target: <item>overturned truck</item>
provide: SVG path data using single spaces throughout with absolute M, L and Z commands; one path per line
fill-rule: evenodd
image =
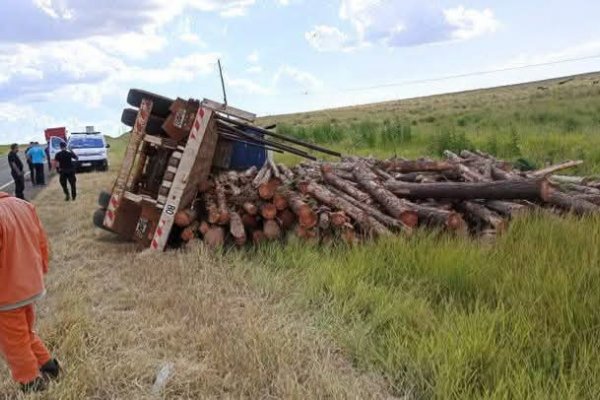
M 266 162 L 270 152 L 287 152 L 312 160 L 316 158 L 306 151 L 317 151 L 340 157 L 339 153 L 289 137 L 255 125 L 256 115 L 209 99 L 197 100 L 172 99 L 139 89 L 130 89 L 126 102 L 134 108 L 124 108 L 121 119 L 123 123 L 132 127 L 120 170 L 110 193 L 101 191 L 99 201 L 101 208 L 94 213 L 94 225 L 117 234 L 125 240 L 133 240 L 141 247 L 160 252 L 179 241 L 180 233 L 173 230 L 175 217 L 178 212 L 190 209 L 202 188 L 207 186 L 211 170 L 243 170 L 253 167 L 262 167 Z

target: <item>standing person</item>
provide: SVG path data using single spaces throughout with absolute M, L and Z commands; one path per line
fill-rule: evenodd
M 30 173 L 30 177 L 32 185 L 33 184 L 35 184 L 35 171 L 34 166 L 31 160 L 31 155 L 30 157 L 29 152 L 34 146 L 34 142 L 30 142 L 29 146 L 26 148 L 25 153 L 26 158 Z
M 9 366 L 13 379 L 21 385 L 21 389 L 26 392 L 40 391 L 45 389 L 47 380 L 58 378 L 60 370 L 59 364 L 51 355 L 33 329 L 35 320 L 35 302 L 45 295 L 44 276 L 48 271 L 49 257 L 47 238 L 33 205 L 0 191 L 0 351 Z
M 35 183 L 37 185 L 45 185 L 45 174 L 44 170 L 45 164 L 45 152 L 41 145 L 36 141 L 34 147 L 30 151 L 32 162 L 34 166 L 36 178 Z
M 65 142 L 61 142 L 60 145 L 61 151 L 56 154 L 55 159 L 57 163 L 57 170 L 60 175 L 60 183 L 65 194 L 65 201 L 69 201 L 70 199 L 75 200 L 76 198 L 76 168 L 72 160 L 78 160 L 77 155 L 67 149 L 67 146 Z M 71 190 L 71 196 L 69 193 L 67 186 L 67 182 L 68 180 Z
M 10 147 L 10 151 L 8 156 L 8 160 L 11 171 L 11 175 L 14 181 L 15 189 L 15 196 L 19 198 L 24 200 L 24 187 L 25 185 L 24 180 L 23 163 L 18 155 L 19 149 L 18 144 L 12 144 Z

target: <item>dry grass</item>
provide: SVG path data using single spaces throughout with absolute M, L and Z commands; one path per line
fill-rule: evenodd
M 38 210 L 49 234 L 52 248 L 51 271 L 47 280 L 49 295 L 39 306 L 39 328 L 41 336 L 65 365 L 66 375 L 46 393 L 30 398 L 49 399 L 136 399 L 157 398 L 180 399 L 215 398 L 385 398 L 383 379 L 356 372 L 340 350 L 314 328 L 314 323 L 307 315 L 294 312 L 285 299 L 285 281 L 271 280 L 271 290 L 262 292 L 249 276 L 249 269 L 231 267 L 225 258 L 210 256 L 199 245 L 183 252 L 158 255 L 134 252 L 131 245 L 117 242 L 112 235 L 92 228 L 90 216 L 95 204 L 98 189 L 110 181 L 111 175 L 87 174 L 79 176 L 82 194 L 76 203 L 65 204 L 56 179 L 36 200 Z M 152 395 L 152 387 L 159 368 L 167 363 L 173 363 L 175 371 L 161 395 Z M 0 367 L 0 399 L 21 398 L 11 380 L 3 363 Z

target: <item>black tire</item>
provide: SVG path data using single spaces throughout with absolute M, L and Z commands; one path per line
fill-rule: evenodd
M 162 126 L 166 119 L 152 115 L 150 115 L 146 128 L 146 133 L 150 135 L 159 136 L 167 136 L 166 132 L 163 130 Z M 122 113 L 121 120 L 122 123 L 130 127 L 133 127 L 138 114 L 138 110 L 131 108 L 125 108 Z
M 108 230 L 104 225 L 103 222 L 106 214 L 106 210 L 104 209 L 98 209 L 94 212 L 93 217 L 93 225 L 101 229 Z
M 110 193 L 106 191 L 102 191 L 99 193 L 98 202 L 99 206 L 103 209 L 107 209 L 109 205 L 111 197 L 111 193 Z
M 169 109 L 173 102 L 173 100 L 163 96 L 149 92 L 139 89 L 130 89 L 127 98 L 127 103 L 135 107 L 139 108 L 143 99 L 145 98 L 153 101 L 152 114 L 160 117 L 165 118 L 169 115 L 170 111 Z

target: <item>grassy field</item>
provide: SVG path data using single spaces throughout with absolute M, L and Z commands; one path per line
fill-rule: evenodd
M 595 399 L 600 397 L 600 289 L 600 218 L 582 220 L 548 214 L 530 215 L 513 221 L 508 232 L 492 243 L 423 231 L 410 238 L 397 237 L 355 247 L 315 247 L 292 240 L 285 245 L 270 245 L 247 252 L 208 253 L 200 246 L 159 256 L 135 253 L 130 245 L 117 242 L 110 234 L 93 229 L 90 220 L 98 190 L 111 184 L 112 174 L 81 174 L 82 197 L 74 204 L 64 204 L 56 181 L 35 200 L 51 239 L 53 257 L 48 299 L 41 304 L 40 332 L 67 367 L 65 379 L 40 399 L 157 398 L 152 393 L 152 382 L 160 366 L 173 362 L 174 374 L 159 398 L 361 398 L 444 399 Z M 516 161 L 521 157 L 535 164 L 580 157 L 587 162 L 578 172 L 600 173 L 599 139 L 600 91 L 591 76 L 529 85 L 315 113 L 268 118 L 290 133 L 355 153 L 380 155 L 437 156 L 442 148 L 479 147 Z M 0 398 L 17 396 L 4 370 L 0 370 Z M 111 141 L 113 160 L 119 160 L 126 138 Z

